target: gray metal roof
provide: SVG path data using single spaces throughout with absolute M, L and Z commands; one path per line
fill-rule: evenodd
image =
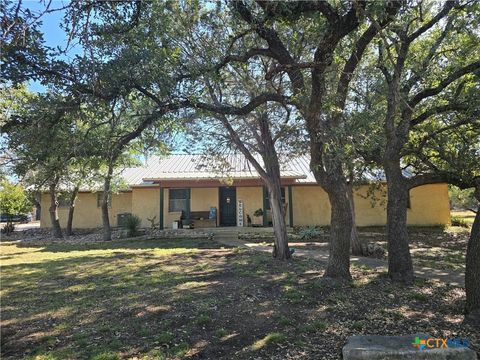
M 223 159 L 219 159 L 209 158 L 205 155 L 169 155 L 171 156 L 160 157 L 156 156 L 149 158 L 144 166 L 126 169 L 122 172 L 122 176 L 126 183 L 132 186 L 137 186 L 142 185 L 147 186 L 154 181 L 171 180 L 197 180 L 230 178 L 231 179 L 252 179 L 259 178 L 257 171 L 249 163 L 243 155 L 230 155 Z M 286 178 L 295 179 L 299 183 L 316 183 L 315 179 L 309 168 L 309 162 L 310 160 L 308 156 L 301 156 L 284 160 L 280 160 L 281 164 L 281 177 Z M 260 157 L 255 158 L 262 165 L 264 164 Z

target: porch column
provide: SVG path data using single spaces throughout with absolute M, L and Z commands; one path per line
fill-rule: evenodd
M 164 228 L 164 188 L 160 186 L 160 211 L 159 226 L 160 230 L 163 230 Z
M 267 209 L 268 205 L 268 201 L 267 199 L 268 195 L 268 191 L 266 187 L 267 186 L 263 186 L 263 226 L 268 226 Z
M 295 226 L 293 224 L 293 200 L 292 187 L 290 184 L 288 187 L 288 198 L 289 220 L 289 226 L 291 227 Z

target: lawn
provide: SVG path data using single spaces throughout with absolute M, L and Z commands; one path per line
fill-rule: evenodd
M 439 283 L 418 281 L 414 287 L 393 286 L 383 273 L 364 267 L 352 267 L 353 281 L 341 285 L 322 278 L 324 268 L 312 259 L 297 258 L 287 263 L 275 261 L 267 254 L 220 247 L 210 240 L 177 240 L 118 241 L 84 244 L 37 244 L 1 243 L 2 279 L 2 359 L 118 359 L 123 358 L 154 359 L 177 358 L 234 359 L 266 358 L 281 359 L 338 359 L 347 337 L 353 334 L 400 334 L 427 332 L 439 337 L 468 337 L 474 349 L 479 350 L 479 331 L 462 324 L 462 309 L 465 298 L 464 289 Z

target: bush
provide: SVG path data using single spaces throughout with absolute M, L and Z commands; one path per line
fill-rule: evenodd
M 467 228 L 469 228 L 469 224 L 465 221 L 466 220 L 460 217 L 454 216 L 451 219 L 451 225 L 453 226 L 457 226 Z
M 137 234 L 141 224 L 141 220 L 138 216 L 131 214 L 130 214 L 126 217 L 125 222 L 125 227 L 127 228 L 127 232 L 128 236 L 134 236 Z
M 2 230 L 0 231 L 6 235 L 10 235 L 14 230 L 15 229 L 15 225 L 12 223 L 9 223 L 5 224 Z
M 253 215 L 256 217 L 260 217 L 264 215 L 263 210 L 260 208 L 256 210 Z
M 320 237 L 321 233 L 317 226 L 311 225 L 303 227 L 302 226 L 299 230 L 298 234 L 302 240 L 309 241 Z

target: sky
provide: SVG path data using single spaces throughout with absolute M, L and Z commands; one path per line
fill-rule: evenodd
M 64 11 L 60 10 L 49 13 L 42 16 L 40 30 L 43 32 L 46 45 L 54 48 L 58 47 L 65 48 L 68 40 L 68 36 L 60 26 L 63 19 Z M 22 7 L 28 9 L 37 14 L 42 13 L 45 9 L 49 1 L 43 0 L 24 0 L 22 3 Z M 51 0 L 50 9 L 58 9 L 63 7 L 68 4 L 68 1 L 62 0 Z M 41 92 L 45 91 L 45 87 L 38 82 L 31 82 L 29 85 L 29 90 L 37 92 Z M 71 57 L 80 52 L 80 49 L 78 45 L 70 50 L 67 56 Z

